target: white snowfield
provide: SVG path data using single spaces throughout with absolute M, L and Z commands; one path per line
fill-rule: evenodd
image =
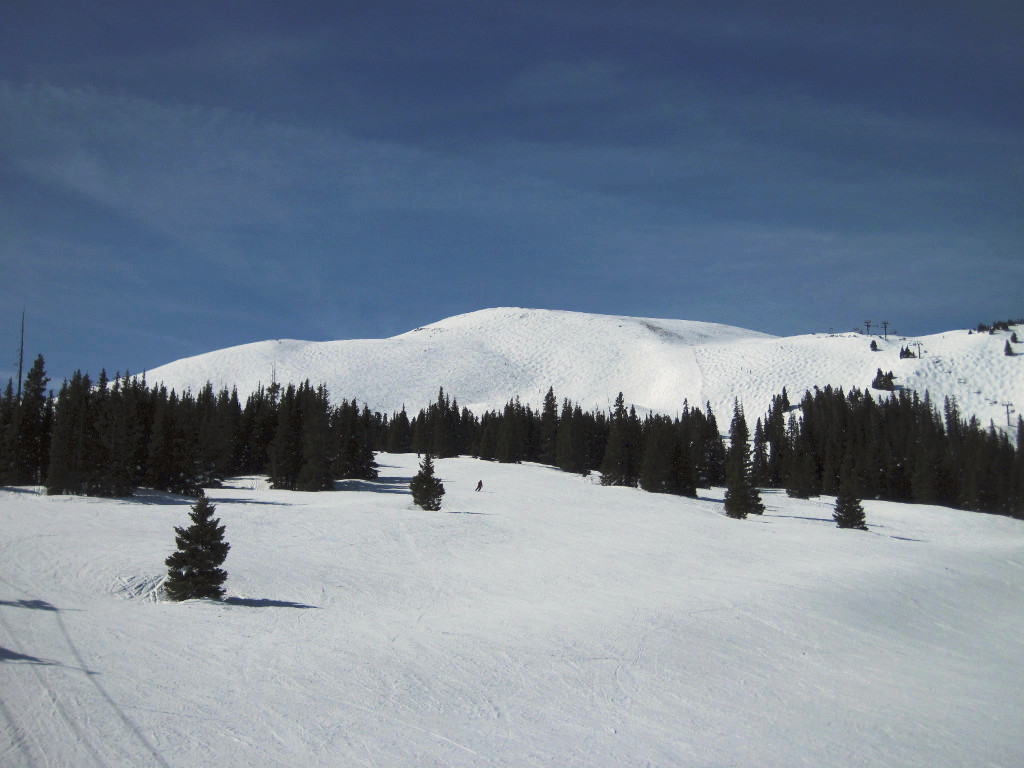
M 439 388 L 476 413 L 502 408 L 512 397 L 539 409 L 550 386 L 560 402 L 566 397 L 586 409 L 608 409 L 619 391 L 642 412 L 679 414 L 685 402 L 702 408 L 709 401 L 725 431 L 736 399 L 740 400 L 751 423 L 765 413 L 773 397 L 785 388 L 796 403 L 806 390 L 826 386 L 868 389 L 878 368 L 895 373 L 897 385 L 929 395 L 940 409 L 946 396 L 955 396 L 964 416 L 976 415 L 983 425 L 1007 426 L 1006 402 L 1010 404 L 1012 426 L 1024 408 L 1024 344 L 1018 345 L 1019 357 L 1003 355 L 1009 333 L 983 334 L 956 331 L 917 338 L 849 333 L 777 337 L 734 327 L 702 322 L 612 316 L 548 310 L 498 308 L 459 315 L 389 339 L 318 342 L 283 340 L 247 344 L 177 361 L 147 372 L 147 383 L 196 392 L 210 381 L 217 390 L 237 386 L 241 398 L 270 382 L 326 384 L 334 402 L 353 398 L 389 415 L 406 406 L 413 414 L 436 400 Z M 900 360 L 899 351 L 907 345 L 922 357 Z M 872 339 L 880 351 L 870 350 Z
M 380 455 L 381 481 L 340 483 L 348 491 L 308 494 L 268 490 L 263 478 L 243 478 L 210 493 L 229 540 L 227 602 L 158 600 L 175 526 L 188 524 L 189 501 L 153 492 L 125 501 L 43 496 L 37 489 L 0 489 L 0 763 L 6 768 L 53 766 L 510 766 L 655 766 L 952 768 L 1024 766 L 1024 522 L 943 508 L 867 501 L 868 532 L 838 530 L 831 520 L 831 498 L 801 501 L 766 493 L 767 514 L 740 522 L 723 516 L 720 490 L 689 500 L 597 485 L 594 480 L 531 465 L 499 465 L 463 458 L 435 462 L 447 489 L 442 513 L 413 507 L 406 487 L 418 464 L 415 455 Z

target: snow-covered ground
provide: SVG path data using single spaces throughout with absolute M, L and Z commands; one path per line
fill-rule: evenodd
M 1003 352 L 1009 333 L 981 334 L 957 331 L 919 338 L 868 336 L 854 333 L 777 337 L 733 327 L 701 322 L 612 316 L 548 310 L 498 308 L 461 315 L 388 339 L 317 342 L 286 340 L 257 342 L 178 361 L 147 372 L 147 383 L 197 391 L 209 381 L 217 388 L 237 386 L 241 397 L 270 381 L 325 384 L 335 401 L 353 398 L 389 415 L 405 405 L 414 412 L 436 400 L 439 387 L 476 413 L 502 408 L 514 396 L 539 408 L 548 389 L 589 409 L 608 409 L 619 391 L 641 410 L 676 415 L 686 400 L 693 407 L 710 402 L 725 430 L 736 398 L 742 403 L 751 422 L 765 413 L 772 398 L 786 387 L 793 401 L 817 385 L 867 389 L 879 368 L 894 372 L 897 384 L 929 395 L 940 408 L 945 396 L 955 396 L 964 416 L 976 415 L 984 425 L 1007 426 L 1006 403 L 1013 408 L 1011 424 L 1024 409 L 1024 354 L 1008 358 Z M 911 346 L 920 359 L 899 359 L 900 347 Z M 880 351 L 870 350 L 873 339 Z
M 0 765 L 17 766 L 745 766 L 1014 767 L 1024 763 L 1024 522 L 941 508 L 866 501 L 870 532 L 837 530 L 831 520 L 831 499 L 800 501 L 766 493 L 767 515 L 738 522 L 723 516 L 718 491 L 694 501 L 596 485 L 594 481 L 543 467 L 500 465 L 462 458 L 436 461 L 447 490 L 444 512 L 425 512 L 412 505 L 406 487 L 417 466 L 415 455 L 381 455 L 382 475 L 378 483 L 349 482 L 347 492 L 308 494 L 269 490 L 261 478 L 244 478 L 210 494 L 230 540 L 228 602 L 165 603 L 155 598 L 176 525 L 187 524 L 188 501 L 150 491 L 124 501 L 43 496 L 34 489 L 0 489 Z

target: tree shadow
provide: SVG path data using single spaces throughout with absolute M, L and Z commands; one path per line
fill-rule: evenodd
M 816 522 L 825 522 L 834 524 L 835 522 L 834 518 L 830 517 L 816 517 L 793 515 L 787 515 L 771 512 L 773 513 L 765 513 L 769 516 L 773 517 L 795 519 Z
M 378 493 L 407 495 L 411 493 L 409 486 L 413 477 L 389 477 L 384 479 L 374 480 L 351 479 L 335 481 L 334 490 L 339 491 L 357 491 Z
M 197 498 L 169 492 L 140 488 L 135 490 L 134 494 L 129 497 L 120 497 L 117 499 L 127 503 L 149 505 L 195 505 Z
M 244 607 L 259 608 L 275 607 L 282 608 L 309 609 L 319 609 L 319 607 L 311 605 L 288 601 L 254 598 L 229 597 L 224 599 L 224 604 L 235 605 Z
M 211 502 L 215 505 L 236 503 L 251 506 L 261 505 L 285 507 L 294 505 L 286 502 L 274 501 L 267 501 L 255 500 L 249 497 L 242 498 L 220 497 L 218 498 L 211 498 Z
M 0 645 L 0 663 L 21 663 L 44 666 L 64 666 L 57 662 L 25 654 L 15 652 Z
M 57 612 L 60 610 L 48 602 L 41 600 L 18 600 L 12 601 L 4 600 L 0 600 L 0 606 L 27 608 L 33 610 L 43 610 Z

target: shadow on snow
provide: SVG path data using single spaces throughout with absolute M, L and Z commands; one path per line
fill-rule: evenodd
M 311 605 L 288 601 L 254 598 L 229 597 L 224 599 L 224 604 L 256 608 L 276 607 L 281 608 L 310 609 L 318 609 L 318 606 Z

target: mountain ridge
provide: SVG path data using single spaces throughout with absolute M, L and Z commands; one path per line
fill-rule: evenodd
M 315 342 L 287 339 L 254 342 L 175 361 L 146 372 L 147 383 L 196 391 L 209 382 L 217 389 L 237 387 L 240 398 L 272 382 L 325 384 L 333 400 L 354 399 L 388 415 L 405 408 L 416 410 L 436 400 L 439 388 L 477 414 L 502 407 L 517 396 L 524 404 L 539 407 L 548 388 L 586 409 L 607 409 L 620 391 L 640 412 L 678 413 L 686 402 L 693 406 L 709 404 L 717 414 L 729 413 L 737 400 L 752 420 L 763 415 L 773 397 L 785 387 L 793 401 L 813 387 L 868 388 L 878 369 L 895 372 L 897 386 L 928 395 L 940 408 L 944 397 L 956 398 L 962 414 L 1007 427 L 1007 402 L 1013 414 L 1024 411 L 1024 356 L 1006 357 L 1003 347 L 1010 333 L 983 334 L 964 330 L 919 337 L 866 335 L 858 332 L 811 334 L 783 337 L 710 322 L 503 307 L 455 315 L 386 339 L 359 339 Z M 900 358 L 902 348 L 911 348 L 922 357 Z

